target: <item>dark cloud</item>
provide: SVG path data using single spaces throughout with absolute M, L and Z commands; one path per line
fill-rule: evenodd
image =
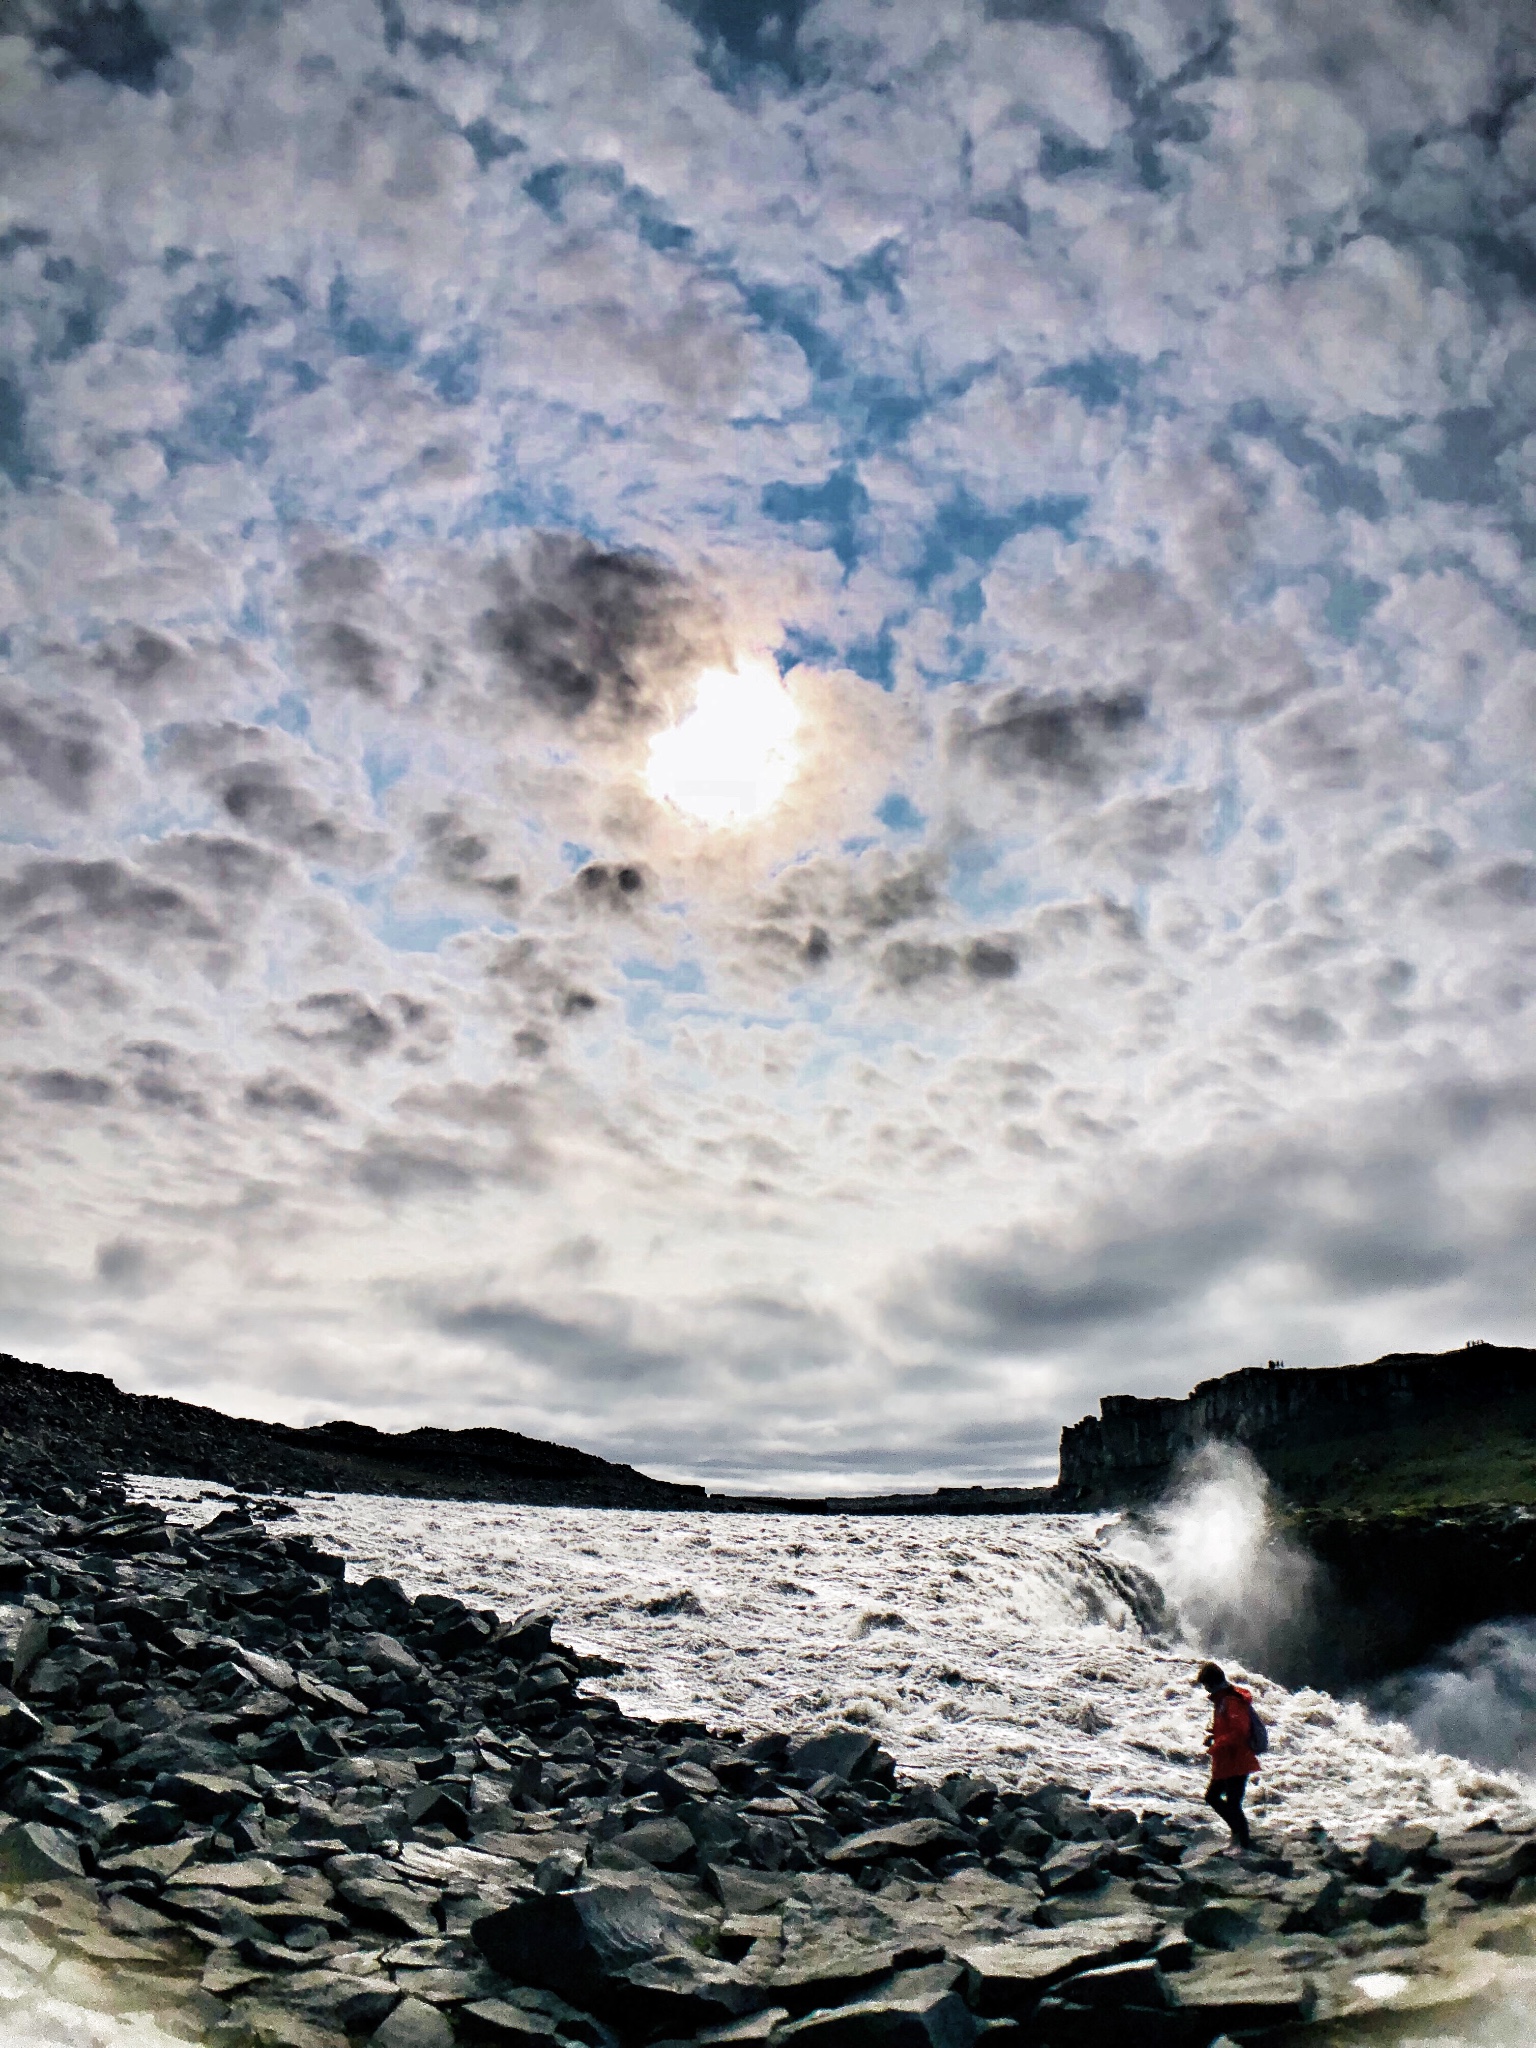
M 0 684 L 0 781 L 23 776 L 39 786 L 62 808 L 81 813 L 89 811 L 112 763 L 113 752 L 107 730 L 100 718 L 85 706 L 33 697 L 18 687 Z
M 432 813 L 423 821 L 422 832 L 430 871 L 440 879 L 454 885 L 484 893 L 506 910 L 522 895 L 522 878 L 493 859 L 493 841 L 483 833 L 471 828 L 457 811 L 449 809 Z
M 605 1322 L 555 1317 L 516 1299 L 497 1299 L 439 1311 L 432 1318 L 444 1335 L 490 1342 L 528 1362 L 588 1384 L 635 1383 L 655 1388 L 682 1377 L 687 1363 L 680 1353 L 639 1344 L 629 1334 L 622 1313 Z
M 334 684 L 380 702 L 390 701 L 396 693 L 397 667 L 393 652 L 380 640 L 354 624 L 335 620 L 304 629 L 300 642 L 309 663 Z
M 137 1297 L 147 1291 L 152 1279 L 152 1260 L 147 1248 L 139 1241 L 124 1236 L 98 1244 L 95 1258 L 95 1270 L 98 1281 L 111 1291 Z
M 268 728 L 225 723 L 189 724 L 172 728 L 164 743 L 164 766 L 190 775 L 231 821 L 255 837 L 290 848 L 308 861 L 364 866 L 382 857 L 386 844 L 381 834 L 356 824 L 317 784 L 323 769 L 319 760 Z
M 1150 715 L 1148 699 L 1142 692 L 1128 689 L 1109 695 L 1040 694 L 1020 687 L 994 698 L 980 714 L 965 712 L 957 716 L 955 730 L 958 749 L 979 759 L 994 776 L 1011 781 L 1058 781 L 1083 789 L 1096 788 L 1122 759 Z
M 992 982 L 1010 979 L 1018 972 L 1019 955 L 1016 945 L 1008 939 L 991 939 L 977 938 L 967 949 L 965 959 L 968 971 L 977 981 Z
M 925 981 L 945 978 L 955 970 L 958 957 L 954 948 L 941 942 L 900 939 L 887 944 L 881 955 L 881 969 L 885 978 L 896 988 L 906 989 Z
M 62 72 L 83 71 L 146 96 L 155 90 L 163 63 L 172 55 L 171 46 L 137 0 L 14 0 L 10 12 L 33 33 L 39 48 Z
M 114 934 L 210 941 L 221 937 L 221 926 L 184 890 L 147 876 L 126 860 L 44 857 L 22 862 L 10 879 L 0 879 L 0 925 L 30 937 L 46 937 L 81 922 L 111 929 Z
M 354 1157 L 351 1177 L 367 1194 L 393 1201 L 425 1196 L 467 1194 L 476 1185 L 476 1173 L 450 1148 L 403 1142 L 384 1137 L 375 1137 Z
M 637 864 L 590 862 L 579 870 L 574 879 L 573 888 L 577 902 L 611 911 L 628 911 L 637 907 L 646 896 L 647 882 L 644 870 Z
M 243 1099 L 247 1107 L 259 1113 L 304 1119 L 335 1120 L 339 1113 L 334 1103 L 323 1093 L 290 1075 L 274 1070 L 247 1084 L 243 1092 Z
M 251 900 L 273 893 L 289 871 L 282 857 L 250 841 L 216 833 L 173 833 L 146 850 L 146 862 L 219 896 Z
M 477 641 L 520 695 L 562 722 L 615 725 L 656 720 L 663 712 L 663 687 L 710 654 L 721 656 L 720 634 L 696 590 L 658 558 L 644 553 L 605 550 L 575 536 L 539 535 L 520 557 L 500 563 L 491 576 L 496 601 L 478 619 Z
M 182 1079 L 185 1058 L 176 1048 L 161 1041 L 140 1041 L 124 1047 L 123 1063 L 129 1074 L 133 1091 L 139 1102 L 154 1111 L 187 1115 L 201 1119 L 207 1115 L 207 1103 L 201 1092 Z
M 65 1068 L 52 1068 L 17 1076 L 34 1100 L 46 1103 L 100 1107 L 113 1100 L 116 1092 L 112 1082 L 104 1076 L 78 1073 Z
M 293 1003 L 290 1019 L 278 1025 L 282 1034 L 309 1047 L 339 1053 L 355 1065 L 396 1049 L 415 1061 L 435 1056 L 450 1033 L 449 1023 L 437 1006 L 401 991 L 374 1000 L 353 989 L 317 991 Z
M 172 674 L 190 662 L 189 649 L 161 631 L 137 625 L 119 629 L 105 639 L 93 655 L 93 666 L 110 676 L 116 685 L 129 696 L 141 695 L 152 691 Z

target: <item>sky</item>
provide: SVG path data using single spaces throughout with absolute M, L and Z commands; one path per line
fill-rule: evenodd
M 1060 1429 L 1109 1393 L 1167 1394 L 1270 1357 L 1312 1366 L 1480 1339 L 1531 1343 L 1536 1292 L 1536 21 L 1526 0 L 176 0 L 172 0 L 2 0 L 0 51 L 0 1349 L 248 1415 L 517 1428 L 717 1487 L 798 1490 L 1049 1481 Z

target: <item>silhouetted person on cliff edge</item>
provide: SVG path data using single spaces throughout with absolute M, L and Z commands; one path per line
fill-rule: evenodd
M 1250 1692 L 1231 1683 L 1220 1666 L 1209 1661 L 1202 1665 L 1193 1682 L 1204 1688 L 1212 1704 L 1213 1718 L 1205 1743 L 1210 1755 L 1211 1780 L 1204 1801 L 1226 1822 L 1238 1850 L 1247 1850 L 1252 1842 L 1243 1803 L 1248 1777 L 1260 1768 L 1253 1746 Z

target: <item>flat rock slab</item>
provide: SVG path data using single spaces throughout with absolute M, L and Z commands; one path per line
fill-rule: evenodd
M 898 1856 L 930 1859 L 954 1849 L 970 1847 L 970 1839 L 958 1828 L 937 1818 L 919 1818 L 851 1836 L 828 1851 L 825 1860 L 829 1866 L 836 1868 L 854 1867 Z
M 1025 2012 L 1048 1990 L 1080 1973 L 1138 1959 L 1153 1948 L 1164 1932 L 1164 1923 L 1153 1916 L 1132 1914 L 1080 1922 L 1057 1929 L 1028 1931 L 1003 1942 L 956 1946 L 956 1952 L 972 1974 L 978 2011 L 985 2017 L 1015 2017 Z
M 813 2013 L 778 2030 L 775 2042 L 795 2042 L 798 2048 L 972 2048 L 979 2031 L 977 2019 L 955 1992 L 937 1992 L 906 1999 L 884 2000 L 876 1998 Z

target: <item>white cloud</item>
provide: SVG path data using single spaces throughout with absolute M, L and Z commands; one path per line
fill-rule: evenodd
M 1518 5 L 1418 9 L 1117 0 L 1042 23 L 1006 0 L 922 10 L 820 0 L 755 64 L 660 0 L 568 5 L 149 9 L 135 70 L 93 73 L 35 0 L 39 57 L 4 43 L 0 269 L 1 1000 L 7 1033 L 10 1345 L 274 1413 L 497 1421 L 711 1474 L 1033 1472 L 1057 1424 L 1116 1382 L 1167 1389 L 1262 1352 L 1315 1359 L 1524 1327 L 1528 1009 L 1536 994 L 1530 796 L 1529 315 L 1531 23 Z M 778 654 L 801 715 L 799 771 L 780 807 L 750 830 L 710 838 L 645 792 L 649 740 L 686 711 L 701 666 Z

